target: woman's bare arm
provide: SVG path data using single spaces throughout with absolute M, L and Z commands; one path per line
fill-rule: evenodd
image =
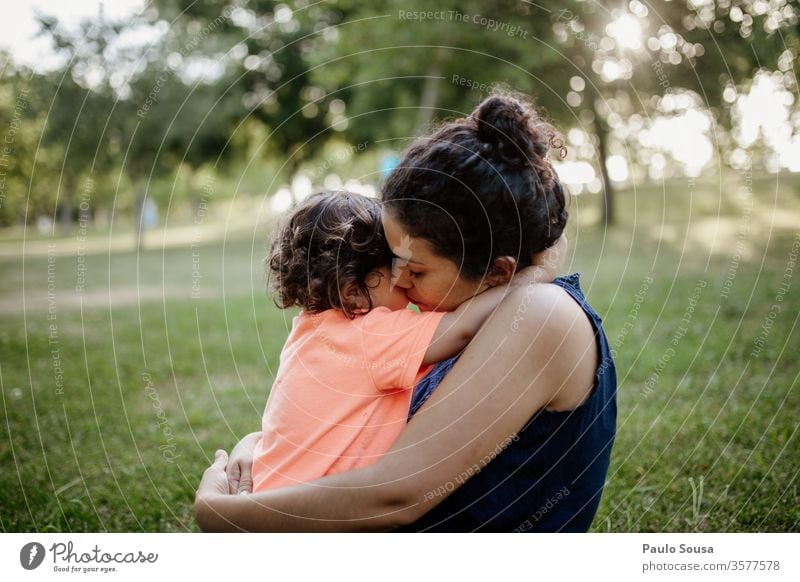
M 369 467 L 320 479 L 315 482 L 243 496 L 215 494 L 199 489 L 196 504 L 199 527 L 208 531 L 324 531 L 388 530 L 413 522 L 438 504 L 467 477 L 487 463 L 524 425 L 536 410 L 549 405 L 561 408 L 579 404 L 591 388 L 597 363 L 597 350 L 591 325 L 580 307 L 560 288 L 553 285 L 534 285 L 513 290 L 466 349 L 459 361 L 416 415 L 387 454 Z

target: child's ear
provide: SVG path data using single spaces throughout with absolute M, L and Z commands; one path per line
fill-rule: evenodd
M 513 278 L 517 264 L 516 258 L 509 256 L 502 256 L 495 259 L 486 277 L 486 282 L 493 287 L 507 284 Z
M 341 292 L 341 298 L 343 305 L 349 306 L 350 308 L 361 309 L 367 309 L 369 303 L 362 290 L 355 281 L 350 281 L 343 286 Z

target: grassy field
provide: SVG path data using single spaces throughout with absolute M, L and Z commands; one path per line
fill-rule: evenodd
M 244 434 L 257 428 L 292 314 L 276 310 L 265 296 L 260 264 L 264 232 L 229 239 L 134 253 L 75 250 L 74 236 L 24 256 L 0 252 L 0 379 L 4 420 L 0 442 L 0 529 L 7 531 L 195 531 L 190 508 L 195 487 L 216 446 L 229 448 Z M 605 494 L 593 529 L 600 531 L 800 531 L 800 456 L 798 371 L 800 294 L 798 251 L 800 247 L 800 179 L 771 177 L 754 180 L 752 192 L 740 181 L 688 183 L 684 181 L 623 192 L 619 195 L 620 224 L 606 232 L 596 225 L 596 196 L 573 199 L 570 271 L 580 271 L 587 296 L 600 314 L 617 355 L 620 406 L 619 433 Z

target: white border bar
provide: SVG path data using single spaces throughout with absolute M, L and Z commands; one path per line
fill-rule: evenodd
M 4 580 L 99 580 L 130 581 L 180 579 L 184 582 L 212 580 L 232 582 L 249 579 L 284 581 L 314 579 L 333 581 L 400 582 L 470 580 L 497 582 L 508 580 L 535 580 L 545 576 L 563 580 L 620 578 L 624 580 L 717 580 L 800 581 L 800 534 L 570 534 L 548 535 L 482 534 L 266 534 L 235 535 L 221 534 L 4 534 L 0 536 L 0 574 Z M 46 553 L 37 569 L 27 570 L 21 566 L 21 550 L 33 541 L 42 545 Z M 129 559 L 145 559 L 145 563 L 117 563 Z M 687 548 L 712 548 L 697 553 Z

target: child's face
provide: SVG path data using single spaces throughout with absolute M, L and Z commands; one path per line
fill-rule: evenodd
M 385 307 L 391 310 L 398 310 L 405 309 L 408 305 L 409 301 L 404 289 L 396 285 L 391 284 L 391 267 L 382 267 L 370 273 L 366 279 L 373 307 Z

